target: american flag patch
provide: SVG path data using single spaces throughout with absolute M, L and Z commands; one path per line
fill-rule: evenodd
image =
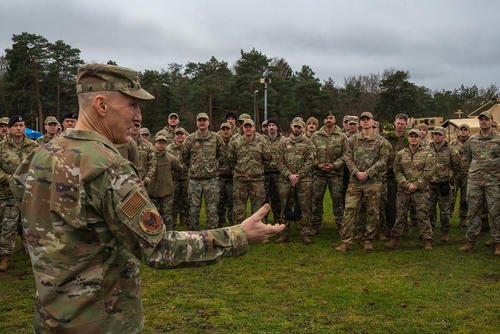
M 140 192 L 135 192 L 131 197 L 123 203 L 121 205 L 121 210 L 127 217 L 131 219 L 133 218 L 139 213 L 146 203 L 146 200 Z

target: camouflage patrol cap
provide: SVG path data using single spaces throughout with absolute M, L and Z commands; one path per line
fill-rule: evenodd
M 351 116 L 352 115 L 345 115 L 343 118 L 343 123 L 349 122 L 348 121 Z
M 243 122 L 243 126 L 247 124 L 250 124 L 251 126 L 255 126 L 255 124 L 253 120 L 251 119 L 245 119 Z
M 356 124 L 360 121 L 359 120 L 357 116 L 349 116 L 348 120 L 347 121 L 348 124 Z
M 463 128 L 464 128 L 469 131 L 470 131 L 470 126 L 466 124 L 462 124 L 458 126 L 459 130 Z
M 364 118 L 362 117 L 367 117 L 373 119 L 374 119 L 374 118 L 371 112 L 364 112 L 360 115 L 359 119 Z
M 11 117 L 10 117 L 8 125 L 8 127 L 12 127 L 15 123 L 20 122 L 24 122 L 24 118 L 20 115 L 15 115 Z
M 435 133 L 438 133 L 444 135 L 445 133 L 445 129 L 443 127 L 437 126 L 439 127 L 435 127 L 432 131 L 433 135 Z
M 175 117 L 179 118 L 179 115 L 177 113 L 173 112 L 168 115 L 168 119 L 172 118 L 170 117 Z
M 409 130 L 408 135 L 415 134 L 419 137 L 421 137 L 421 133 L 418 129 L 414 128 L 413 128 Z
M 249 114 L 244 113 L 240 115 L 238 119 L 238 121 L 241 121 L 242 122 L 246 119 L 251 119 L 251 118 Z
M 182 127 L 177 127 L 174 133 L 176 134 L 179 133 L 188 134 L 188 132 Z
M 415 127 L 419 130 L 428 130 L 428 126 L 424 123 L 421 123 L 419 124 Z
M 149 135 L 151 134 L 148 128 L 141 128 L 139 132 L 140 135 L 144 135 L 145 134 Z
M 196 117 L 196 120 L 202 119 L 206 119 L 208 120 L 209 118 L 207 114 L 203 112 L 202 113 L 198 113 Z
M 57 121 L 56 117 L 52 116 L 48 116 L 48 118 L 47 116 L 44 122 L 44 124 L 54 123 L 59 124 L 58 119 Z
M 167 139 L 164 135 L 160 134 L 155 137 L 155 142 L 158 141 L 162 140 L 166 142 L 167 142 Z
M 487 110 L 483 112 L 477 117 L 480 118 L 481 116 L 488 117 L 486 118 L 491 119 L 491 112 L 488 110 Z
M 224 124 L 223 122 L 220 126 L 220 129 L 226 128 L 230 129 L 231 128 L 229 124 L 229 123 L 224 122 Z
M 114 65 L 100 64 L 83 64 L 78 69 L 76 83 L 77 93 L 93 92 L 100 91 L 119 91 L 122 93 L 140 100 L 151 100 L 155 98 L 152 95 L 142 88 L 139 82 L 139 78 L 137 72 L 131 69 Z
M 9 117 L 3 117 L 1 118 L 0 119 L 0 124 L 3 124 L 8 125 L 9 123 Z
M 307 127 L 306 126 L 305 122 L 304 121 L 301 117 L 296 117 L 292 120 L 291 124 L 292 128 L 294 126 L 299 126 L 303 128 Z
M 267 126 L 268 124 L 268 120 L 264 120 L 261 124 L 261 127 Z
M 313 117 L 309 117 L 307 120 L 306 124 L 308 124 L 312 122 L 313 123 L 317 126 L 319 125 L 319 120 L 317 118 Z

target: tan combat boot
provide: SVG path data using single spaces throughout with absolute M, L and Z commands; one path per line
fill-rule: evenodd
M 4 272 L 7 271 L 9 264 L 9 256 L 5 256 L 7 255 L 0 257 L 0 272 Z
M 432 248 L 432 240 L 430 240 L 428 239 L 424 241 L 424 249 L 427 250 L 432 250 L 433 246 Z
M 375 250 L 374 249 L 372 242 L 368 240 L 367 240 L 365 241 L 364 242 L 364 250 L 368 252 L 371 251 Z
M 448 243 L 449 239 L 449 233 L 447 232 L 443 232 L 441 236 L 441 241 L 444 243 Z
M 467 241 L 464 245 L 460 247 L 460 250 L 463 251 L 468 252 L 466 251 L 471 251 L 473 250 L 475 246 L 475 242 L 473 241 Z
M 495 250 L 494 255 L 496 256 L 500 256 L 500 243 L 496 243 L 495 248 Z
M 348 243 L 343 242 L 342 244 L 335 248 L 337 251 L 344 252 L 348 252 L 346 251 L 351 250 L 351 245 Z
M 288 234 L 284 231 L 280 233 L 280 237 L 274 242 L 278 243 L 284 243 L 289 241 Z
M 494 241 L 492 240 L 494 239 L 489 239 L 484 243 L 486 244 L 484 245 L 489 247 L 495 245 Z
M 389 249 L 394 249 L 398 247 L 399 241 L 398 239 L 392 238 L 389 241 L 384 244 L 384 248 L 385 247 Z
M 386 234 L 382 232 L 380 233 L 379 234 L 379 240 L 383 242 L 386 241 L 388 241 L 388 239 L 386 235 L 384 235 Z
M 308 245 L 313 243 L 312 237 L 311 239 L 308 235 L 302 235 L 302 240 L 303 244 Z

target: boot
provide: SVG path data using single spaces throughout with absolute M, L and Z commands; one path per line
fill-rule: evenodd
M 346 251 L 351 250 L 351 245 L 348 243 L 342 242 L 342 244 L 335 248 L 337 251 L 344 252 L 348 252 Z
M 441 239 L 442 242 L 444 243 L 448 243 L 449 239 L 449 235 L 448 232 L 442 232 Z
M 284 243 L 289 241 L 288 234 L 286 231 L 284 231 L 280 233 L 280 237 L 277 239 L 276 239 L 275 243 Z
M 302 235 L 302 242 L 306 245 L 312 244 L 313 242 L 312 238 L 311 238 L 307 235 Z
M 394 249 L 398 247 L 399 241 L 398 239 L 392 238 L 389 241 L 384 244 L 384 248 L 385 247 L 389 249 Z
M 379 232 L 379 240 L 383 242 L 386 241 L 388 241 L 389 240 L 385 234 L 386 233 L 381 232 L 380 234 Z
M 372 242 L 370 240 L 366 240 L 365 242 L 364 240 L 364 250 L 368 252 L 373 251 L 374 249 Z
M 500 243 L 496 243 L 495 248 L 495 250 L 494 255 L 496 256 L 500 256 Z
M 485 246 L 488 246 L 489 247 L 494 245 L 495 243 L 494 244 L 493 239 L 489 239 L 485 242 Z
M 430 240 L 428 239 L 424 241 L 424 249 L 427 250 L 432 250 L 433 246 L 432 248 L 432 240 Z
M 5 255 L 1 257 L 0 258 L 0 272 L 4 272 L 7 271 L 9 264 L 9 256 Z
M 460 246 L 460 250 L 465 252 L 470 251 L 472 251 L 473 250 L 475 246 L 475 242 L 473 241 L 467 241 L 466 244 L 464 244 L 461 248 Z

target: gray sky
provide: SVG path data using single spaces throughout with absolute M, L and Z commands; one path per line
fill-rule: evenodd
M 366 0 L 334 1 L 255 0 L 249 1 L 225 0 L 164 0 L 121 1 L 113 0 L 62 1 L 50 0 L 1 0 L 0 5 L 0 53 L 11 46 L 11 36 L 25 31 L 41 35 L 53 42 L 60 39 L 82 51 L 81 56 L 86 62 L 104 62 L 111 58 L 121 65 L 138 70 L 167 68 L 169 63 L 206 62 L 212 56 L 225 61 L 232 67 L 240 55 L 240 49 L 248 51 L 254 48 L 269 57 L 281 57 L 286 59 L 295 72 L 304 64 L 309 65 L 322 81 L 331 76 L 336 83 L 342 85 L 346 76 L 374 73 L 382 73 L 384 69 L 392 68 L 410 71 L 411 81 L 435 90 L 458 88 L 462 84 L 483 87 L 498 83 L 500 72 L 500 41 L 498 21 L 500 1 L 490 0 L 477 1 L 401 0 L 370 1 Z

